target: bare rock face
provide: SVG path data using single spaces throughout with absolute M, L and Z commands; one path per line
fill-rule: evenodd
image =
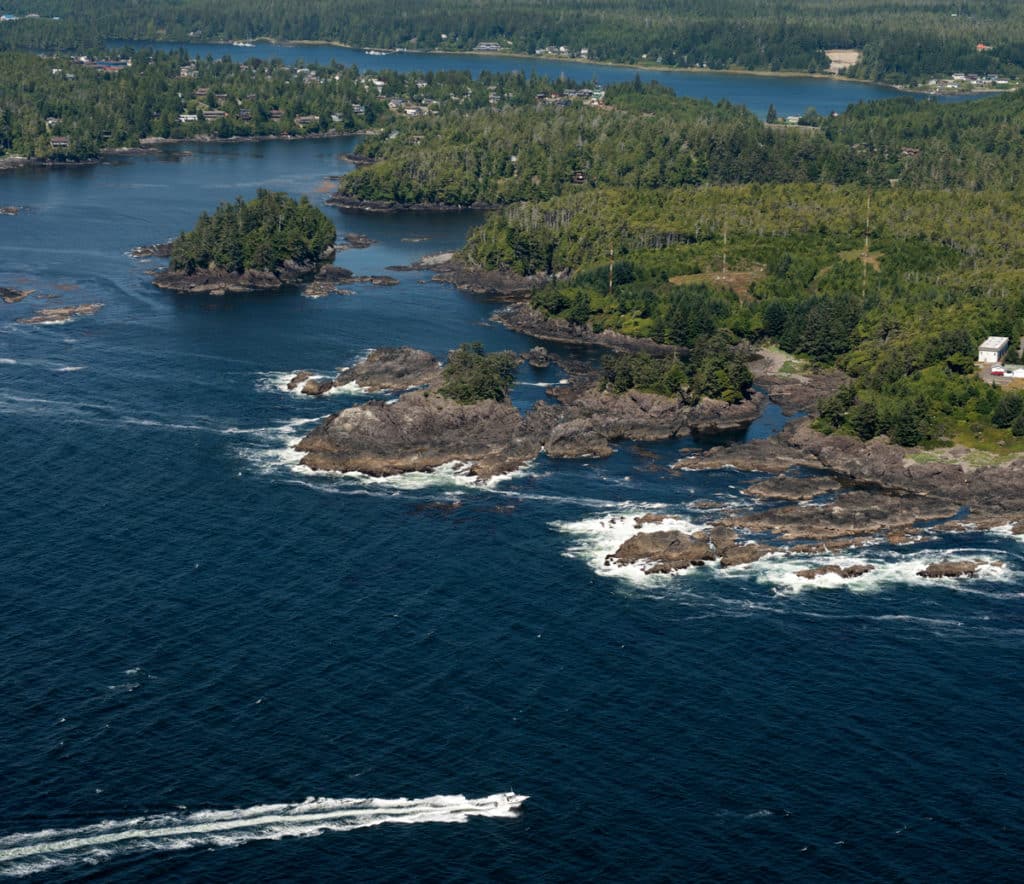
M 382 348 L 375 350 L 362 362 L 339 374 L 335 381 L 339 385 L 354 383 L 371 393 L 406 390 L 436 383 L 441 379 L 441 368 L 436 358 L 426 351 L 403 347 L 399 348 Z
M 833 502 L 818 506 L 789 505 L 752 513 L 742 513 L 723 520 L 723 524 L 755 532 L 772 534 L 783 540 L 815 540 L 826 541 L 834 539 L 871 536 L 896 529 L 908 529 L 922 522 L 952 518 L 960 508 L 955 504 L 920 496 L 899 495 L 861 490 L 838 495 Z
M 641 532 L 628 539 L 612 554 L 607 557 L 606 563 L 622 565 L 640 563 L 645 573 L 652 574 L 668 573 L 718 561 L 721 569 L 754 562 L 772 552 L 772 548 L 752 543 L 737 543 L 738 534 L 727 527 L 715 526 L 709 530 L 690 534 L 675 530 Z M 667 517 L 655 515 L 646 515 L 636 520 L 637 528 L 662 521 Z
M 329 417 L 299 443 L 296 449 L 306 453 L 300 463 L 314 469 L 359 472 L 376 476 L 392 475 L 412 471 L 428 471 L 454 461 L 470 464 L 469 472 L 477 477 L 486 478 L 516 469 L 536 456 L 548 427 L 544 412 L 523 415 L 510 403 L 489 400 L 463 405 L 436 394 L 415 392 L 406 394 L 390 405 L 377 401 L 347 409 Z
M 734 468 L 738 470 L 780 474 L 794 467 L 822 468 L 822 463 L 813 455 L 791 445 L 774 436 L 768 439 L 760 439 L 742 444 L 712 447 L 704 451 L 687 452 L 685 456 L 674 464 L 672 468 L 696 470 Z
M 544 446 L 545 450 L 549 457 L 558 458 L 598 458 L 610 456 L 613 450 L 607 437 L 595 428 L 593 421 L 585 419 L 575 419 L 556 424 Z
M 539 346 L 534 346 L 526 355 L 526 360 L 532 367 L 540 369 L 550 366 L 550 356 L 546 348 Z
M 311 378 L 307 379 L 301 389 L 301 393 L 307 395 L 318 396 L 327 392 L 334 387 L 334 383 L 331 379 L 315 378 Z
M 308 371 L 299 371 L 288 382 L 287 387 L 289 390 L 293 390 L 308 379 L 312 377 L 312 373 Z
M 643 563 L 643 572 L 651 574 L 667 573 L 703 564 L 714 559 L 715 555 L 706 532 L 689 535 L 679 531 L 655 531 L 636 534 L 623 543 L 608 559 L 609 563 L 624 564 Z
M 929 564 L 926 568 L 917 572 L 919 576 L 932 579 L 949 578 L 971 578 L 976 576 L 979 569 L 985 565 L 1002 567 L 1004 563 L 991 561 L 947 561 Z
M 743 493 L 758 498 L 798 501 L 809 500 L 820 495 L 837 491 L 840 487 L 839 483 L 833 479 L 825 476 L 799 477 L 782 476 L 755 483 L 744 489 Z
M 749 425 L 759 414 L 763 399 L 757 394 L 751 399 L 735 405 L 716 400 L 705 400 L 693 405 L 678 397 L 671 397 L 632 390 L 619 394 L 594 387 L 577 396 L 570 405 L 573 419 L 589 421 L 597 432 L 609 439 L 629 439 L 635 441 L 657 441 L 696 432 L 710 432 L 726 429 L 735 429 Z

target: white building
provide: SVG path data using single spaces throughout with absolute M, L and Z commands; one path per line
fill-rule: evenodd
M 990 336 L 980 345 L 978 353 L 978 362 L 985 363 L 999 363 L 1007 351 L 1009 346 L 1009 339 L 1005 337 Z

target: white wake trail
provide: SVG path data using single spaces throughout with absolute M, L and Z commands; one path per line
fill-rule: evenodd
M 472 817 L 515 817 L 528 797 L 508 792 L 473 799 L 460 795 L 441 795 L 420 799 L 342 798 L 308 798 L 301 803 L 264 805 L 228 810 L 211 810 L 106 821 L 74 829 L 52 829 L 0 837 L 0 875 L 24 876 L 75 864 L 96 864 L 128 853 L 144 851 L 163 851 L 207 846 L 228 847 L 258 840 L 304 837 L 392 823 L 411 824 L 429 822 L 464 823 Z

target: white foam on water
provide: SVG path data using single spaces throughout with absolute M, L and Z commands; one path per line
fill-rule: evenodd
M 85 370 L 86 366 L 63 366 L 55 370 L 60 373 L 69 372 L 76 372 Z
M 770 586 L 777 595 L 788 596 L 821 589 L 842 589 L 854 592 L 874 593 L 895 587 L 941 587 L 960 592 L 1002 596 L 1007 594 L 992 590 L 990 584 L 1017 585 L 1021 576 L 1021 572 L 1008 563 L 986 564 L 979 567 L 976 577 L 954 578 L 927 578 L 918 574 L 931 564 L 947 561 L 953 562 L 993 560 L 993 551 L 974 549 L 919 551 L 910 554 L 876 547 L 859 553 L 839 553 L 832 555 L 792 556 L 780 551 L 755 562 L 715 572 L 723 578 L 752 578 L 762 585 Z M 828 565 L 844 568 L 868 564 L 874 568 L 868 573 L 847 579 L 835 574 L 823 574 L 810 579 L 798 576 L 796 572 Z
M 528 797 L 511 793 L 498 793 L 478 798 L 468 798 L 463 795 L 439 795 L 421 799 L 341 798 L 308 798 L 301 803 L 258 805 L 246 808 L 168 814 L 106 821 L 74 829 L 49 829 L 0 837 L 0 875 L 23 876 L 79 864 L 93 865 L 131 853 L 176 850 L 200 847 L 232 847 L 259 840 L 277 840 L 287 837 L 307 837 L 391 823 L 414 824 L 431 822 L 464 823 L 473 817 L 514 818 Z
M 10 358 L 0 358 L 0 364 L 7 365 L 13 365 L 17 364 L 17 360 Z
M 343 384 L 337 384 L 328 391 L 325 395 L 370 395 L 370 391 L 353 381 Z
M 472 464 L 456 461 L 452 461 L 429 471 L 412 471 L 392 476 L 377 477 L 354 471 L 330 474 L 368 486 L 384 487 L 399 490 L 421 490 L 429 488 L 444 489 L 453 488 L 482 487 L 480 481 L 469 472 Z
M 539 387 L 544 388 L 554 386 L 568 385 L 571 382 L 566 377 L 557 381 L 537 382 L 520 381 L 516 382 L 515 386 Z
M 660 531 L 678 531 L 689 534 L 703 530 L 709 527 L 678 516 L 671 516 L 660 522 L 636 526 L 636 519 L 647 512 L 640 510 L 630 512 L 608 513 L 573 522 L 551 522 L 549 526 L 574 538 L 564 555 L 587 563 L 597 575 L 624 579 L 634 583 L 664 583 L 671 579 L 671 575 L 653 575 L 645 573 L 641 563 L 625 565 L 606 562 L 607 556 L 611 555 L 627 540 L 636 534 Z

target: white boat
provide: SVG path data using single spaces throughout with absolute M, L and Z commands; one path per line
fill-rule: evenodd
M 231 45 L 238 47 L 250 48 L 254 48 L 255 44 L 251 42 L 239 41 L 233 41 Z

